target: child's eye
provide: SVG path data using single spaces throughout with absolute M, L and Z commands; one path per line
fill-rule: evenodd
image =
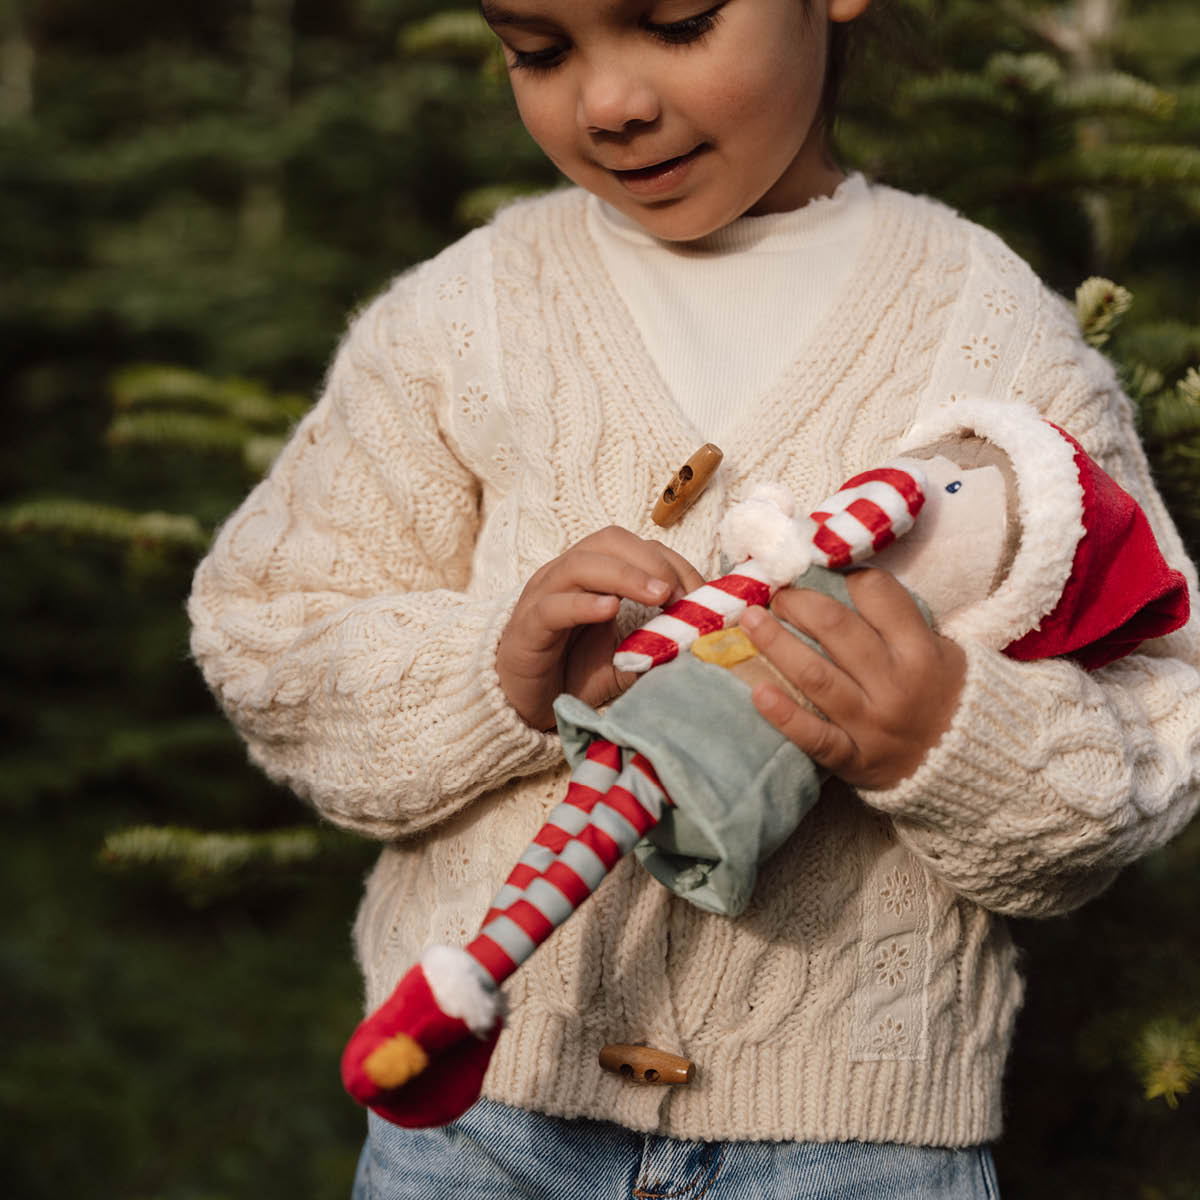
M 518 69 L 543 72 L 548 71 L 559 65 L 566 53 L 566 47 L 559 45 L 552 45 L 541 49 L 530 51 L 521 51 L 510 48 L 512 56 L 512 67 Z
M 961 481 L 953 481 L 945 486 L 945 491 L 952 494 L 956 493 L 961 489 L 962 485 Z
M 712 30 L 721 18 L 720 11 L 725 2 L 694 16 L 667 23 L 644 22 L 644 27 L 650 34 L 659 40 L 671 44 L 681 45 L 698 41 Z

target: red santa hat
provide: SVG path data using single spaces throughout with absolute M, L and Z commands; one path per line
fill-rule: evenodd
M 1167 567 L 1141 506 L 1091 459 L 1071 435 L 1022 404 L 964 398 L 935 412 L 911 431 L 904 441 L 911 449 L 957 436 L 976 436 L 993 443 L 1009 457 L 1017 482 L 1020 543 L 1007 575 L 991 596 L 950 619 L 941 631 L 951 637 L 980 640 L 1021 661 L 1066 655 L 1091 670 L 1132 652 L 1143 640 L 1167 634 L 1184 624 L 1190 612 L 1187 585 L 1182 573 Z

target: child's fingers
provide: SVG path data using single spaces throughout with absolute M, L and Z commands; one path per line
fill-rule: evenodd
M 888 645 L 874 626 L 852 608 L 832 597 L 811 589 L 780 589 L 772 604 L 772 610 L 794 627 L 814 639 L 822 648 L 830 661 L 843 671 L 860 688 L 870 691 L 870 683 L 889 669 L 890 655 Z
M 685 558 L 669 547 L 657 542 L 649 543 L 659 552 L 671 571 L 676 585 L 672 591 L 671 600 L 679 599 L 702 586 L 706 581 L 697 569 Z
M 870 570 L 851 582 L 852 598 L 865 608 L 861 614 L 809 590 L 781 594 L 780 609 L 792 624 L 818 639 L 833 661 L 829 663 L 782 627 L 774 617 L 754 609 L 741 618 L 755 643 L 778 669 L 829 719 L 822 721 L 771 684 L 760 685 L 751 695 L 759 713 L 819 763 L 856 787 L 887 788 L 910 776 L 953 720 L 966 669 L 965 653 L 956 644 L 929 631 L 911 598 L 885 573 Z
M 621 597 L 652 605 L 662 604 L 671 593 L 672 584 L 661 564 L 647 557 L 645 566 L 625 558 L 589 549 L 578 548 L 551 562 L 531 592 L 531 598 L 538 599 L 557 593 L 584 592 Z
M 541 593 L 579 589 L 620 596 L 649 605 L 661 605 L 674 596 L 681 596 L 703 584 L 703 578 L 683 557 L 659 543 L 644 540 L 624 530 L 615 530 L 585 540 L 546 567 L 537 584 L 536 590 Z
M 798 692 L 834 721 L 840 723 L 863 708 L 864 696 L 857 682 L 838 665 L 817 652 L 791 633 L 769 611 L 759 608 L 750 608 L 742 617 L 741 622 L 755 645 L 771 662 Z
M 834 774 L 841 774 L 858 759 L 858 750 L 851 736 L 839 726 L 818 716 L 799 705 L 781 689 L 771 684 L 757 684 L 751 692 L 752 702 L 759 713 L 814 761 Z
M 617 596 L 586 591 L 550 593 L 539 597 L 522 613 L 516 617 L 529 649 L 539 651 L 548 649 L 560 643 L 563 634 L 577 626 L 595 624 L 611 620 L 617 613 L 620 601 Z
M 657 540 L 645 539 L 620 526 L 609 526 L 584 539 L 578 546 L 608 554 L 634 565 L 645 571 L 650 577 L 664 579 L 672 585 L 672 598 L 677 593 L 681 596 L 703 585 L 705 579 L 686 558 Z
M 846 581 L 849 593 L 861 617 L 877 631 L 885 642 L 894 647 L 900 647 L 913 638 L 923 641 L 931 635 L 929 626 L 911 595 L 890 572 L 876 568 L 862 568 L 849 574 Z
M 587 536 L 529 577 L 497 645 L 496 668 L 501 687 L 513 708 L 532 728 L 550 728 L 554 722 L 552 702 L 563 689 L 596 705 L 609 701 L 636 677 L 619 677 L 611 661 L 617 638 L 612 623 L 623 597 L 655 608 L 702 586 L 703 578 L 682 556 L 658 542 L 643 538 L 614 525 Z

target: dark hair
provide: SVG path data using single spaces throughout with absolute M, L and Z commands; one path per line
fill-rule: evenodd
M 824 82 L 820 105 L 819 117 L 827 131 L 831 131 L 836 112 L 837 103 L 856 42 L 856 31 L 857 21 L 845 22 L 831 22 L 830 27 Z

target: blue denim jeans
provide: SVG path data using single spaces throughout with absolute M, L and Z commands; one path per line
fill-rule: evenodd
M 562 1120 L 481 1099 L 456 1123 L 443 1129 L 413 1131 L 397 1128 L 371 1114 L 369 1135 L 359 1163 L 352 1200 L 667 1200 L 898 1200 L 903 1199 L 996 1200 L 999 1194 L 990 1153 L 985 1146 L 958 1150 L 856 1142 L 820 1143 L 764 1142 L 703 1143 L 639 1134 L 607 1122 Z

